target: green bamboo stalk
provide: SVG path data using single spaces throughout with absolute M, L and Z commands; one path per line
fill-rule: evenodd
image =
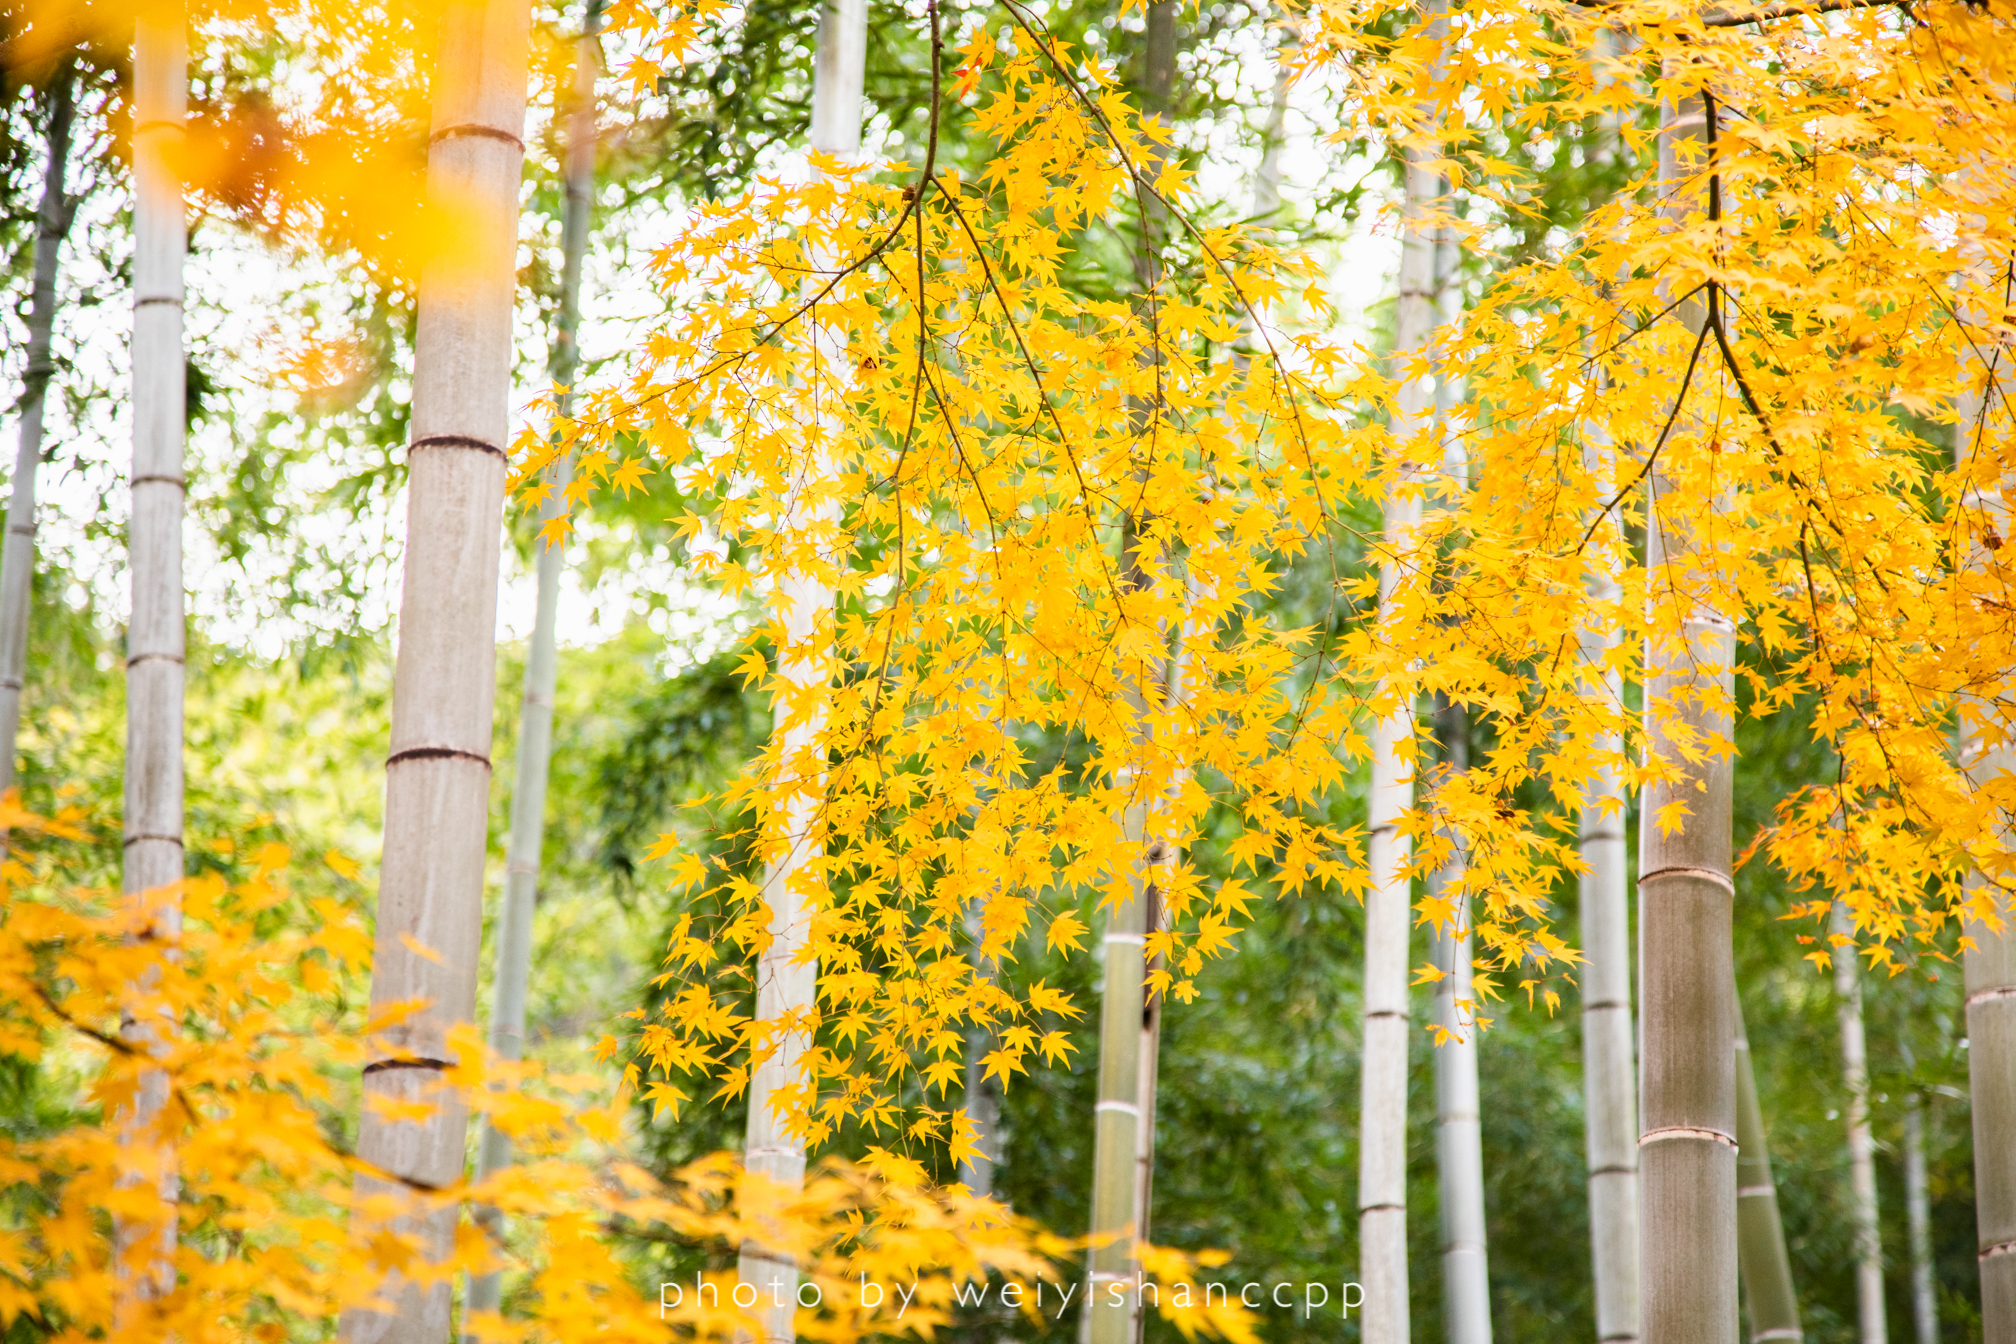
M 75 60 L 68 57 L 57 64 L 41 94 L 46 116 L 44 181 L 34 246 L 31 299 L 17 451 L 8 507 L 4 551 L 0 553 L 0 793 L 14 786 L 36 547 L 37 479 L 42 452 L 47 391 L 53 372 L 51 351 L 60 252 L 75 210 L 64 192 L 75 106 Z
M 1755 1081 L 1754 1067 L 1738 995 L 1736 1004 L 1735 1067 L 1737 1090 L 1737 1233 L 1740 1276 L 1749 1317 L 1751 1343 L 1804 1339 L 1768 1152 L 1768 1142 Z

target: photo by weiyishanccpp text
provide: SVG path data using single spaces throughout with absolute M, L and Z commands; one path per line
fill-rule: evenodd
M 1111 1307 L 1129 1305 L 1132 1292 L 1140 1292 L 1144 1306 L 1168 1306 L 1178 1308 L 1238 1303 L 1253 1310 L 1286 1309 L 1310 1318 L 1319 1311 L 1335 1310 L 1346 1320 L 1363 1302 L 1363 1287 L 1353 1280 L 1339 1283 L 1333 1298 L 1331 1285 L 1324 1282 L 1227 1283 L 1179 1281 L 1173 1284 L 1143 1283 L 1136 1287 L 1112 1281 L 1104 1285 Z M 1038 1277 L 1031 1286 L 1014 1282 L 967 1282 L 954 1289 L 955 1302 L 962 1307 L 985 1307 L 992 1301 L 1013 1310 L 1034 1312 L 1060 1319 L 1076 1300 L 1081 1307 L 1091 1287 L 1077 1280 L 1063 1281 Z M 718 1307 L 725 1301 L 744 1309 L 785 1306 L 785 1294 L 794 1286 L 780 1274 L 765 1286 L 739 1281 L 732 1270 L 696 1275 L 692 1283 L 669 1281 L 661 1283 L 660 1316 L 684 1306 L 690 1291 L 697 1306 Z M 898 1321 L 911 1308 L 917 1288 L 916 1282 L 885 1283 L 863 1276 L 853 1289 L 854 1301 L 845 1305 L 871 1312 L 889 1311 Z M 794 1290 L 799 1307 L 816 1308 L 824 1305 L 823 1289 L 815 1282 L 796 1281 Z

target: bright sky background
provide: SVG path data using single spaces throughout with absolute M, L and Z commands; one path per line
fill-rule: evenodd
M 312 336 L 329 337 L 354 281 L 315 256 L 288 256 L 219 224 L 199 227 L 188 270 L 188 338 L 200 361 L 229 386 L 242 422 L 266 414 L 282 418 L 278 434 L 294 433 L 295 394 L 275 381 L 279 370 Z M 69 308 L 58 317 L 71 357 L 87 378 L 116 394 L 92 402 L 76 420 L 52 402 L 47 440 L 84 462 L 82 469 L 43 471 L 41 546 L 60 555 L 111 611 L 125 612 L 123 556 L 114 542 L 85 535 L 93 518 L 124 523 L 130 438 L 123 373 L 131 309 L 110 300 L 92 309 Z M 667 639 L 667 669 L 706 656 L 734 638 L 739 624 L 733 604 L 685 580 L 669 554 L 644 554 L 587 590 L 572 570 L 564 581 L 559 634 L 564 645 L 594 644 L 616 633 L 653 592 L 671 599 L 651 622 Z M 276 617 L 267 595 L 284 580 L 288 556 L 254 552 L 240 568 L 223 564 L 203 527 L 186 529 L 191 614 L 215 639 L 276 658 L 316 633 L 298 619 Z M 616 227 L 604 218 L 584 284 L 581 347 L 591 363 L 633 348 L 661 305 L 632 262 L 677 232 L 677 211 L 634 209 Z M 367 628 L 386 625 L 396 610 L 402 520 L 398 503 L 360 522 L 310 504 L 340 473 L 338 462 L 315 458 L 290 481 L 288 536 L 337 548 L 371 595 L 362 616 Z M 1197 182 L 1204 195 L 1244 208 L 1249 203 L 1273 76 L 1261 28 L 1253 25 L 1237 88 L 1218 89 L 1252 111 L 1190 131 L 1203 155 Z M 1391 296 L 1399 249 L 1389 212 L 1373 210 L 1324 256 L 1338 317 L 1331 334 L 1351 343 L 1372 340 L 1374 307 Z M 1292 209 L 1306 205 L 1322 186 L 1372 175 L 1380 191 L 1388 179 L 1367 160 L 1344 161 L 1320 138 L 1321 112 L 1335 93 L 1307 80 L 1291 93 L 1281 156 L 1282 195 Z M 520 641 L 530 632 L 536 585 L 528 567 L 507 551 L 498 622 L 499 638 Z M 196 427 L 188 444 L 196 504 L 203 500 L 202 479 L 236 457 L 222 417 Z M 83 248 L 65 251 L 65 291 L 117 292 L 117 277 L 95 273 Z M 104 192 L 88 200 L 77 230 L 117 231 L 124 202 Z M 518 332 L 524 370 L 543 370 L 547 333 L 522 314 Z M 544 386 L 522 381 L 514 396 L 521 411 L 543 394 Z M 864 152 L 884 152 L 884 128 L 869 127 Z M 20 373 L 18 340 L 4 365 L 16 387 Z

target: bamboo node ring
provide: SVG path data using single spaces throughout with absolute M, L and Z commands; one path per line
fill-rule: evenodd
M 1674 877 L 1689 878 L 1708 882 L 1721 887 L 1733 897 L 1735 891 L 1733 881 L 1728 874 L 1712 869 L 1689 866 L 1669 866 L 1640 875 L 1636 882 L 1642 887 L 1647 883 L 1661 878 Z
M 1668 1126 L 1647 1131 L 1640 1135 L 1638 1143 L 1641 1149 L 1656 1143 L 1684 1140 L 1709 1141 L 1726 1146 L 1735 1151 L 1738 1146 L 1734 1136 L 1712 1129 L 1689 1126 Z

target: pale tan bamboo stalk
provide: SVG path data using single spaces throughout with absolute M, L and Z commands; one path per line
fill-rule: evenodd
M 2016 928 L 2008 924 L 2013 912 L 1999 891 L 1990 896 L 2002 911 L 2006 926 L 1998 932 L 1974 921 L 1964 927 L 1973 944 L 1964 954 L 1968 1058 L 1974 1155 L 1978 1258 L 1984 1340 L 2016 1339 Z M 1962 701 L 1962 760 L 1976 787 L 2016 768 L 2016 753 L 2005 741 L 1988 745 L 1983 731 L 1990 712 Z M 1994 886 L 1993 879 L 1976 871 L 1967 879 L 1975 893 Z
M 1851 1215 L 1855 1235 L 1859 1344 L 1888 1344 L 1873 1142 L 1870 1122 L 1866 1040 L 1863 1020 L 1861 985 L 1852 942 L 1833 945 L 1832 961 L 1847 1102 L 1845 1110 L 1851 1184 Z M 1845 907 L 1837 902 L 1832 918 L 1834 937 L 1852 939 L 1853 925 Z
M 557 676 L 557 619 L 564 546 L 540 541 L 537 555 L 535 624 L 528 644 L 504 892 L 496 924 L 496 949 L 488 1043 L 495 1055 L 512 1060 L 522 1059 L 534 920 L 542 850 Z M 582 33 L 577 40 L 575 74 L 566 117 L 561 291 L 549 361 L 553 381 L 565 389 L 557 407 L 562 418 L 571 414 L 578 357 L 579 304 L 594 185 L 597 113 L 595 87 L 600 70 L 599 36 L 603 0 L 588 0 Z M 511 1141 L 500 1128 L 480 1125 L 475 1178 L 478 1183 L 511 1164 Z M 465 1300 L 465 1314 L 499 1309 L 503 1278 L 496 1272 L 471 1277 Z M 549 494 L 540 514 L 542 524 L 564 513 L 572 458 L 563 456 L 548 469 Z M 498 1243 L 504 1236 L 503 1216 L 496 1208 L 483 1206 L 471 1216 Z
M 1444 976 L 1436 984 L 1434 1018 L 1443 1031 L 1434 1050 L 1445 1335 L 1450 1344 L 1490 1344 L 1491 1326 L 1481 1132 L 1481 1109 L 1477 1065 L 1478 1029 L 1473 1008 L 1472 944 L 1468 896 L 1464 888 L 1465 856 L 1459 843 L 1434 879 L 1441 894 L 1456 904 L 1450 922 L 1432 928 L 1431 962 Z M 1456 775 L 1468 768 L 1468 718 L 1461 706 L 1443 703 L 1438 714 L 1447 770 Z
M 780 757 L 797 777 L 781 814 L 783 852 L 766 867 L 763 891 L 771 939 L 757 960 L 756 1018 L 760 1023 L 810 1013 L 816 1006 L 817 963 L 806 954 L 815 893 L 820 883 L 818 826 L 825 781 L 827 706 L 823 695 L 804 696 L 802 713 L 786 708 L 797 697 L 786 691 L 774 700 Z M 866 0 L 828 0 L 821 12 L 815 56 L 810 149 L 844 159 L 859 154 L 866 44 Z M 797 1082 L 811 1033 L 798 1029 L 783 1034 L 774 1052 L 751 1075 L 744 1170 L 788 1191 L 802 1188 L 806 1162 L 805 1145 L 775 1101 L 781 1090 Z M 831 677 L 826 654 L 835 589 L 815 573 L 793 571 L 779 576 L 777 597 L 789 652 L 780 653 L 779 680 L 795 690 L 824 687 Z M 800 1276 L 793 1254 L 750 1240 L 739 1249 L 738 1276 L 758 1293 L 754 1313 L 767 1344 L 792 1344 Z M 813 511 L 831 517 L 832 505 L 816 497 L 823 482 L 808 478 L 792 505 L 804 523 Z M 839 333 L 814 327 L 815 354 L 833 370 L 842 364 Z M 825 463 L 810 463 L 810 476 L 824 475 Z
M 1149 977 L 1164 965 L 1160 955 L 1144 955 L 1140 1045 L 1137 1061 L 1138 1074 L 1135 1176 L 1132 1206 L 1132 1223 L 1137 1241 L 1147 1241 L 1150 1233 L 1156 1144 L 1156 1119 L 1160 1036 L 1165 998 L 1149 989 Z M 1156 933 L 1165 918 L 1163 891 L 1167 873 L 1179 855 L 1160 835 L 1152 849 L 1144 893 L 1144 934 Z M 1166 667 L 1163 691 L 1165 705 L 1174 706 L 1184 700 L 1188 642 L 1195 634 L 1187 627 L 1187 614 L 1195 601 L 1186 581 L 1185 624 L 1179 631 Z M 1146 1306 L 1137 1280 L 1132 1306 L 1131 1338 L 1138 1344 L 1145 1336 Z M 1149 824 L 1159 832 L 1162 809 L 1151 811 Z M 1184 771 L 1173 783 L 1172 791 L 1181 789 L 1188 776 Z
M 1146 955 L 1144 946 L 1144 978 L 1139 1049 L 1137 1055 L 1138 1079 L 1136 1093 L 1138 1101 L 1131 1225 L 1137 1242 L 1149 1240 L 1154 1174 L 1160 1036 L 1163 999 L 1148 986 L 1147 977 L 1163 965 L 1160 955 Z M 1155 934 L 1163 918 L 1160 884 L 1151 879 L 1144 892 L 1144 934 Z M 1131 1305 L 1130 1339 L 1138 1344 L 1145 1336 L 1146 1311 L 1138 1277 Z
M 1160 1002 L 1148 996 L 1145 937 L 1160 916 L 1160 892 L 1178 855 L 1162 833 L 1164 808 L 1158 799 L 1144 798 L 1127 809 L 1123 829 L 1130 851 L 1142 854 L 1126 898 L 1109 910 L 1102 942 L 1105 961 L 1102 991 L 1100 1073 L 1096 1106 L 1093 1199 L 1087 1306 L 1080 1319 L 1080 1337 L 1092 1344 L 1130 1344 L 1145 1329 L 1135 1242 L 1146 1237 L 1152 1191 L 1155 1087 L 1159 1060 Z M 1129 696 L 1138 723 L 1180 695 L 1180 640 L 1164 665 L 1147 669 L 1159 692 L 1160 704 L 1137 688 Z M 1144 587 L 1151 582 L 1146 561 L 1130 538 L 1125 563 L 1127 582 Z
M 1145 937 L 1154 906 L 1159 871 L 1173 856 L 1156 832 L 1156 800 L 1141 798 L 1126 809 L 1122 833 L 1129 853 L 1141 855 L 1126 896 L 1107 911 L 1103 936 L 1100 1056 L 1095 1122 L 1086 1300 L 1079 1319 L 1080 1344 L 1134 1344 L 1143 1326 L 1136 1240 L 1143 1236 L 1152 1181 L 1153 1087 L 1159 1061 L 1159 1020 L 1146 997 Z M 1141 103 L 1143 116 L 1168 122 L 1175 77 L 1176 9 L 1173 0 L 1155 0 L 1147 6 L 1142 43 Z M 1142 232 L 1134 264 L 1139 291 L 1152 292 L 1160 280 L 1159 251 L 1167 211 L 1160 198 L 1136 185 Z M 1140 516 L 1129 515 L 1123 547 L 1123 582 L 1142 589 L 1153 582 L 1151 559 L 1140 552 Z M 1154 698 L 1138 683 L 1129 690 L 1130 705 L 1142 732 Z M 1136 424 L 1145 424 L 1158 408 L 1135 405 Z M 1161 683 L 1169 673 L 1166 666 L 1146 668 L 1146 678 Z M 1160 156 L 1143 167 L 1152 175 Z M 1136 511 L 1143 514 L 1153 502 L 1142 501 Z
M 1605 766 L 1591 784 L 1589 802 L 1580 815 L 1580 853 L 1588 868 L 1580 879 L 1580 924 L 1585 964 L 1581 972 L 1586 1157 L 1597 1331 L 1601 1344 L 1636 1344 L 1640 1320 L 1640 1212 L 1637 1089 L 1632 998 L 1624 791 L 1615 769 Z M 1609 703 L 1622 703 L 1621 679 L 1605 660 L 1617 641 L 1614 629 L 1585 632 L 1584 646 Z M 1613 604 L 1622 595 L 1613 578 L 1592 570 L 1590 589 L 1596 600 Z M 1608 733 L 1597 744 L 1602 751 L 1622 751 L 1622 737 Z
M 1637 1096 L 1624 818 L 1625 792 L 1615 767 L 1604 766 L 1591 783 L 1588 800 L 1580 815 L 1579 853 L 1588 867 L 1579 880 L 1580 935 L 1586 960 L 1581 972 L 1586 1156 L 1597 1333 L 1600 1344 L 1636 1344 L 1640 1322 L 1640 1209 Z M 1622 704 L 1622 681 L 1611 659 L 1619 641 L 1614 627 L 1586 629 L 1581 637 L 1590 693 L 1610 705 Z M 1592 565 L 1586 584 L 1593 602 L 1608 606 L 1621 600 L 1621 588 L 1608 569 Z M 1621 753 L 1621 735 L 1605 733 L 1596 744 L 1600 752 Z M 1610 479 L 1613 456 L 1606 444 L 1593 450 L 1601 454 L 1600 479 Z
M 1931 1242 L 1930 1205 L 1924 1139 L 1924 1100 L 1916 1089 L 1906 1098 L 1903 1128 L 1903 1149 L 1908 1238 L 1911 1261 L 1911 1285 L 1916 1344 L 1938 1344 L 1939 1334 L 1937 1300 Z
M 1963 955 L 1982 1323 L 1985 1340 L 2016 1339 L 2016 905 L 2004 889 L 2008 879 L 1976 869 L 1966 879 L 1969 898 L 1986 898 L 2002 916 L 2000 929 L 1972 920 L 1962 927 L 1970 943 Z M 1958 400 L 1955 461 L 1963 469 L 1977 453 L 1991 461 L 2010 431 L 2007 374 L 1975 353 L 1969 356 L 1975 384 Z M 1985 695 L 1959 695 L 1957 759 L 1971 787 L 1976 791 L 2016 769 L 2016 744 L 2009 740 L 2010 727 Z M 2007 482 L 1998 478 L 1963 495 L 1959 509 L 1975 536 L 2008 535 Z M 1990 553 L 1977 541 L 1965 564 L 1984 566 Z M 1996 826 L 1995 839 L 2006 844 L 2012 833 L 2006 815 Z M 1980 352 L 1985 343 L 1963 337 L 1963 350 Z M 1978 283 L 1991 284 L 1981 266 L 1972 277 Z
M 1739 1275 L 1748 1311 L 1752 1344 L 1803 1340 L 1803 1335 L 1769 1157 L 1768 1144 L 1739 995 L 1734 998 L 1736 1016 L 1735 1071 L 1738 1093 L 1737 1136 L 1739 1146 L 1737 1203 Z
M 1470 907 L 1465 884 L 1467 857 L 1459 840 L 1433 880 L 1441 893 L 1456 903 L 1452 921 L 1431 926 L 1431 963 L 1444 974 L 1436 984 L 1434 1019 L 1442 1031 L 1434 1055 L 1437 1108 L 1437 1145 L 1445 1330 L 1449 1344 L 1489 1344 L 1492 1335 L 1478 1073 L 1478 1027 L 1475 1018 Z M 1454 507 L 1469 489 L 1467 458 L 1451 423 L 1462 389 L 1443 365 L 1440 352 L 1447 339 L 1437 333 L 1436 408 L 1443 432 L 1440 496 Z M 1461 256 L 1451 227 L 1436 229 L 1435 290 L 1442 329 L 1455 323 L 1462 306 L 1457 271 Z M 1437 719 L 1445 769 L 1453 779 L 1468 768 L 1469 721 L 1466 709 L 1438 696 Z M 1436 187 L 1440 197 L 1449 194 L 1446 178 Z
M 1735 1011 L 1732 948 L 1731 801 L 1734 622 L 1699 591 L 1715 564 L 1697 555 L 1701 541 L 1686 530 L 1671 481 L 1656 462 L 1648 478 L 1646 564 L 1653 633 L 1647 639 L 1645 700 L 1648 755 L 1674 771 L 1676 777 L 1646 785 L 1641 800 L 1639 895 L 1643 1012 L 1640 1157 L 1643 1219 L 1641 1234 L 1643 1337 L 1649 1344 L 1734 1344 L 1737 1334 Z M 1704 101 L 1696 94 L 1662 106 L 1659 135 L 1661 211 L 1677 222 L 1697 214 L 1705 134 Z M 1687 328 L 1697 334 L 1710 315 L 1696 299 L 1680 309 Z M 1658 605 L 1666 594 L 1676 603 L 1677 629 Z M 1670 831 L 1663 826 L 1674 803 L 1686 811 Z
M 983 1058 L 990 1036 L 976 1031 L 968 1033 L 966 1046 L 968 1057 L 965 1063 L 965 1105 L 968 1118 L 976 1127 L 978 1152 L 968 1156 L 960 1164 L 958 1178 L 976 1196 L 993 1197 L 995 1172 L 1001 1161 L 1002 1149 L 999 1131 L 1000 1117 L 999 1097 L 985 1074 Z
M 46 115 L 44 187 L 37 215 L 29 321 L 16 462 L 11 482 L 4 547 L 0 554 L 0 794 L 14 786 L 36 546 L 37 475 L 41 459 L 47 391 L 53 372 L 51 349 L 60 251 L 75 209 L 64 193 L 74 111 L 75 61 L 67 58 L 58 63 L 40 97 Z
M 1410 840 L 1401 826 L 1414 801 L 1414 780 L 1403 754 L 1416 729 L 1414 707 L 1403 699 L 1382 712 L 1373 725 L 1367 854 L 1369 885 L 1365 901 L 1365 958 L 1362 985 L 1363 1034 L 1359 1139 L 1360 1281 L 1363 1285 L 1362 1337 L 1366 1344 L 1404 1344 L 1410 1338 L 1406 1218 L 1407 1083 L 1409 1030 Z M 1441 185 L 1426 153 L 1412 147 L 1403 148 L 1402 248 L 1396 318 L 1395 362 L 1401 365 L 1422 359 L 1430 350 L 1437 321 L 1434 212 Z M 1407 463 L 1383 509 L 1387 544 L 1403 547 L 1420 519 L 1420 501 L 1410 484 L 1421 467 Z M 1436 391 L 1432 374 L 1404 380 L 1392 432 L 1403 442 L 1417 435 L 1434 415 Z M 1403 577 L 1398 562 L 1388 559 L 1379 568 L 1381 622 Z M 1428 0 L 1420 7 L 1432 35 L 1442 32 L 1442 0 Z
M 1292 72 L 1279 57 L 1296 34 L 1292 19 L 1284 17 L 1277 26 L 1278 44 L 1276 49 L 1277 71 L 1270 98 L 1268 117 L 1263 129 L 1263 151 L 1255 174 L 1253 196 L 1249 217 L 1257 221 L 1272 223 L 1280 210 L 1281 152 L 1284 139 L 1285 122 L 1292 82 Z
M 1633 1009 L 1628 864 L 1625 830 L 1626 792 L 1614 763 L 1599 768 L 1579 817 L 1579 853 L 1587 868 L 1579 879 L 1578 906 L 1584 966 L 1581 971 L 1586 1163 L 1596 1327 L 1599 1344 L 1636 1344 L 1640 1330 L 1640 1209 L 1636 1047 Z M 1580 634 L 1584 694 L 1607 708 L 1624 705 L 1623 680 L 1615 665 L 1621 639 L 1614 624 L 1606 621 L 1587 626 Z M 1584 587 L 1596 611 L 1615 609 L 1623 597 L 1616 571 L 1625 545 L 1620 526 L 1612 519 L 1595 519 L 1605 544 L 1593 550 Z M 1584 466 L 1605 498 L 1617 489 L 1618 455 L 1608 436 L 1593 424 L 1585 430 Z M 1596 80 L 1608 85 L 1621 38 L 1612 30 L 1599 32 L 1593 48 Z M 1622 130 L 1614 116 L 1607 119 L 1596 152 L 1606 157 L 1617 152 Z M 1624 744 L 1620 733 L 1602 733 L 1592 745 L 1609 761 L 1620 760 Z
M 355 1193 L 366 1198 L 412 1183 L 439 1188 L 461 1180 L 465 1159 L 467 1106 L 437 1083 L 451 1060 L 450 1031 L 473 1024 L 482 913 L 494 694 L 494 650 L 502 513 L 509 443 L 513 293 L 528 67 L 528 0 L 457 0 L 444 9 L 432 101 L 427 191 L 448 208 L 467 212 L 455 248 L 428 259 L 419 284 L 408 467 L 407 532 L 386 781 L 385 824 L 371 1001 L 374 1015 L 392 1004 L 422 1000 L 427 1006 L 382 1034 L 365 1069 L 358 1156 L 380 1175 L 359 1174 Z M 379 1288 L 392 1311 L 346 1310 L 341 1333 L 354 1344 L 439 1344 L 449 1334 L 450 1286 L 444 1279 L 427 1288 L 395 1274 Z M 457 1219 L 451 1206 L 404 1223 L 432 1260 L 448 1254 Z M 389 1122 L 374 1103 L 431 1103 L 433 1112 L 421 1122 Z
M 977 1152 L 961 1160 L 957 1179 L 978 1196 L 992 1196 L 994 1177 L 1002 1152 L 998 1130 L 1000 1113 L 998 1092 L 986 1075 L 984 1059 L 994 1033 L 975 1023 L 965 1033 L 964 1107 L 969 1121 L 975 1126 Z M 976 980 L 992 984 L 994 973 L 981 954 L 982 932 L 979 904 L 970 905 L 964 920 L 970 943 L 969 956 Z
M 183 729 L 185 626 L 183 575 L 185 380 L 183 314 L 186 223 L 178 163 L 185 135 L 187 96 L 187 17 L 179 2 L 147 6 L 137 15 L 134 45 L 134 206 L 133 451 L 129 537 L 130 618 L 128 628 L 123 891 L 134 897 L 172 887 L 184 877 L 184 792 Z M 126 1320 L 176 1286 L 177 1180 L 175 1147 L 150 1132 L 163 1115 L 171 1084 L 165 1071 L 143 1071 L 132 1111 L 122 1126 L 140 1181 L 151 1185 L 160 1199 L 153 1219 L 120 1220 L 115 1228 L 115 1272 L 119 1282 L 118 1319 Z M 138 937 L 173 945 L 181 933 L 181 898 L 156 894 L 151 922 Z M 124 1023 L 125 1037 L 144 1052 L 156 1049 L 171 1025 L 150 1015 Z
M 1108 910 L 1102 937 L 1103 965 L 1090 1231 L 1092 1237 L 1086 1299 L 1080 1319 L 1080 1339 L 1091 1344 L 1128 1344 L 1132 1333 L 1135 1273 L 1133 1216 L 1140 1118 L 1142 1019 L 1145 977 L 1144 946 L 1147 880 L 1133 881 L 1129 894 Z M 1130 807 L 1124 820 L 1124 842 L 1133 853 L 1144 843 L 1148 811 L 1144 803 Z

